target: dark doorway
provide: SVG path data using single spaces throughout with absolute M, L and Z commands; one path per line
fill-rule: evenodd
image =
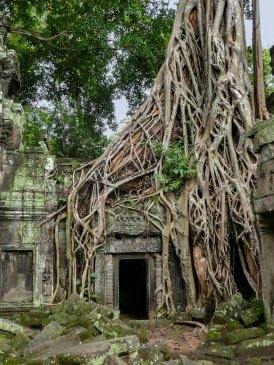
M 123 259 L 119 261 L 119 306 L 120 312 L 123 317 L 138 319 L 147 319 L 147 265 L 145 259 Z

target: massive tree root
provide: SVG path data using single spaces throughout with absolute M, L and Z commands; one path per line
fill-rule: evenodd
M 245 138 L 245 133 L 253 125 L 253 116 L 250 101 L 251 92 L 247 74 L 241 0 L 181 0 L 179 6 L 167 52 L 166 60 L 157 77 L 150 95 L 145 102 L 132 118 L 130 123 L 97 161 L 83 171 L 68 198 L 66 223 L 67 233 L 67 256 L 69 264 L 69 292 L 80 291 L 81 295 L 90 290 L 90 279 L 97 247 L 105 244 L 107 215 L 115 213 L 116 206 L 130 208 L 129 201 L 133 199 L 138 202 L 134 209 L 140 209 L 150 223 L 162 232 L 163 279 L 161 290 L 161 301 L 156 310 L 174 311 L 168 263 L 169 244 L 173 244 L 180 260 L 183 278 L 186 283 L 187 307 L 203 303 L 210 294 L 219 300 L 229 297 L 237 289 L 231 263 L 232 251 L 236 249 L 239 253 L 243 270 L 250 285 L 257 295 L 260 290 L 260 283 L 258 263 L 259 255 L 258 242 L 249 194 L 254 187 L 254 177 L 256 162 L 250 141 Z M 179 197 L 172 192 L 165 192 L 157 177 L 162 173 L 166 154 L 172 141 L 181 142 L 182 152 L 191 162 L 197 164 L 197 175 L 185 181 L 178 191 Z M 158 217 L 154 212 L 155 204 L 165 210 L 164 219 Z M 194 278 L 196 274 L 200 285 L 197 296 Z M 163 146 L 159 154 L 159 142 Z

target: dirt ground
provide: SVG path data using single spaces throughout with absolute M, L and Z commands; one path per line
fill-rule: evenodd
M 180 354 L 183 354 L 191 358 L 197 353 L 197 348 L 200 343 L 204 340 L 206 336 L 200 328 L 179 324 L 175 324 L 169 326 L 163 327 L 159 327 L 149 330 L 149 343 L 165 343 L 169 347 L 172 357 L 176 357 Z

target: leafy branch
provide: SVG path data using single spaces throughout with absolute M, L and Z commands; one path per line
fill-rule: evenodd
M 163 173 L 157 174 L 157 178 L 163 188 L 165 192 L 173 191 L 178 189 L 185 183 L 186 179 L 190 178 L 196 175 L 197 172 L 196 163 L 191 161 L 191 157 L 186 156 L 183 152 L 180 141 L 170 143 L 169 147 L 164 154 L 164 158 L 162 172 Z

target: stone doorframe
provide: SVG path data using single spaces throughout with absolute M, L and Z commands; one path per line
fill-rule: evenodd
M 113 255 L 113 305 L 114 309 L 119 309 L 119 264 L 121 260 L 144 260 L 146 263 L 146 310 L 148 319 L 153 319 L 153 315 L 155 310 L 155 302 L 154 298 L 155 286 L 155 259 L 152 254 L 136 254 L 119 254 Z
M 0 290 L 0 308 L 3 307 L 28 307 L 33 306 L 33 305 L 37 299 L 37 291 L 39 287 L 37 280 L 36 264 L 37 248 L 33 246 L 24 247 L 12 246 L 7 246 L 5 245 L 0 247 L 0 283 L 1 281 Z M 3 274 L 2 255 L 6 252 L 19 252 L 17 253 L 24 252 L 31 252 L 32 254 L 32 275 L 33 273 L 32 280 L 32 298 L 29 302 L 25 303 L 16 302 L 12 303 L 3 302 L 1 301 L 3 294 Z

